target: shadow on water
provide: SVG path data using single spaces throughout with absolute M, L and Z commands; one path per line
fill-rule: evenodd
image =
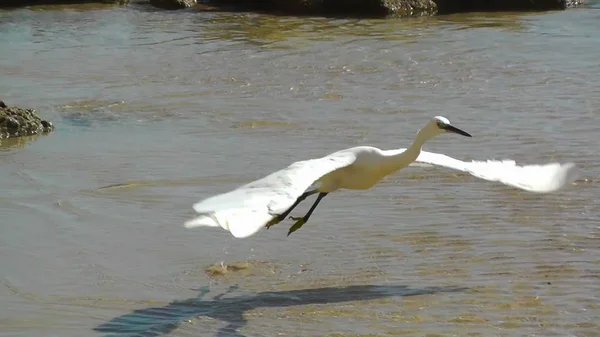
M 435 20 L 429 17 L 415 18 L 408 20 L 373 20 L 313 18 L 283 17 L 264 15 L 239 15 L 223 13 L 206 16 L 198 16 L 193 19 L 197 25 L 202 27 L 201 35 L 203 40 L 216 40 L 239 41 L 263 46 L 273 43 L 287 41 L 292 39 L 296 42 L 303 41 L 333 41 L 339 38 L 375 38 L 387 40 L 413 40 L 417 37 L 435 33 L 430 28 Z
M 201 316 L 206 316 L 228 324 L 216 332 L 215 337 L 244 337 L 238 330 L 246 325 L 247 321 L 244 317 L 244 313 L 257 308 L 272 307 L 285 307 L 315 304 L 326 304 L 356 301 L 362 301 L 394 297 L 401 297 L 432 294 L 443 292 L 459 292 L 468 289 L 461 287 L 430 287 L 418 289 L 412 289 L 406 286 L 360 285 L 343 287 L 329 287 L 286 291 L 264 292 L 253 295 L 246 295 L 224 298 L 222 297 L 236 290 L 238 286 L 232 286 L 224 293 L 215 296 L 213 300 L 206 300 L 202 299 L 209 291 L 207 286 L 200 289 L 198 297 L 170 303 L 166 306 L 140 309 L 115 318 L 108 322 L 98 326 L 93 330 L 104 333 L 104 337 L 154 337 L 164 335 L 173 331 L 183 322 Z
M 12 138 L 0 139 L 0 152 L 14 149 L 19 148 L 23 148 L 33 142 L 37 139 L 43 135 L 40 134 L 35 134 L 35 135 L 16 137 Z
M 492 29 L 509 32 L 526 32 L 530 25 L 531 18 L 544 15 L 544 12 L 475 12 L 473 13 L 462 13 L 442 15 L 436 17 L 439 23 L 449 25 L 449 28 L 456 30 L 477 29 Z
M 215 13 L 200 15 L 191 18 L 195 28 L 202 27 L 200 32 L 201 40 L 238 41 L 262 46 L 292 40 L 296 43 L 311 41 L 334 41 L 339 38 L 370 39 L 376 38 L 380 40 L 413 42 L 439 33 L 441 29 L 461 30 L 466 29 L 492 29 L 513 32 L 522 32 L 527 30 L 529 26 L 529 18 L 536 13 L 523 13 L 501 12 L 499 13 L 468 13 L 428 17 L 413 17 L 400 20 L 370 19 L 343 19 L 287 17 L 253 14 Z

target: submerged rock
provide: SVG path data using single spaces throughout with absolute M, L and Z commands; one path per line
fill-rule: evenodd
M 258 11 L 271 13 L 297 15 L 322 15 L 333 16 L 346 15 L 366 17 L 413 16 L 483 11 L 500 11 L 559 10 L 577 6 L 582 4 L 584 0 L 209 0 L 204 2 L 217 7 L 240 10 Z M 183 0 L 159 0 L 162 1 L 185 1 Z
M 125 4 L 129 2 L 129 0 L 0 0 L 0 8 L 5 7 L 20 7 L 24 6 L 45 5 L 61 5 L 82 4 L 87 3 L 112 4 L 117 4 L 121 5 Z
M 41 119 L 35 110 L 31 109 L 24 109 L 16 107 L 9 107 L 2 101 L 0 101 L 0 139 L 6 138 L 35 135 L 52 131 L 55 128 L 51 122 Z
M 150 0 L 150 2 L 153 6 L 165 9 L 173 9 L 188 8 L 193 6 L 196 5 L 197 1 L 195 0 Z

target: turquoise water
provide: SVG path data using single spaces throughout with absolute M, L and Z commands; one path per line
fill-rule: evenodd
M 57 126 L 51 135 L 1 145 L 0 158 L 0 336 L 403 336 L 597 336 L 598 320 L 600 215 L 596 148 L 600 99 L 600 19 L 600 11 L 593 5 L 561 12 L 476 14 L 396 20 L 338 20 L 187 11 L 164 12 L 135 7 L 57 7 L 0 11 L 0 97 L 8 104 L 34 108 Z M 582 167 L 582 181 L 556 194 L 532 195 L 441 168 L 412 168 L 399 172 L 368 192 L 345 191 L 325 199 L 306 226 L 287 238 L 288 222 L 245 240 L 237 240 L 221 229 L 185 230 L 181 224 L 193 214 L 191 206 L 196 200 L 227 190 L 297 161 L 361 144 L 390 148 L 407 146 L 418 129 L 434 115 L 444 115 L 475 138 L 439 136 L 424 148 L 462 159 L 511 158 L 526 163 L 575 161 Z M 204 268 L 219 263 L 243 265 L 241 271 L 210 276 Z

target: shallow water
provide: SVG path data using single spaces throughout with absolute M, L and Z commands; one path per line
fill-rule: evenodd
M 489 336 L 600 336 L 600 218 L 597 147 L 600 109 L 600 10 L 593 3 L 587 8 L 536 14 L 476 14 L 397 20 L 342 20 L 186 11 L 162 12 L 133 7 L 51 7 L 0 12 L 0 95 L 7 104 L 33 107 L 57 126 L 51 135 L 1 143 L 0 154 L 0 336 Z M 510 158 L 523 162 L 574 161 L 581 165 L 583 181 L 553 195 L 530 194 L 440 168 L 410 168 L 393 175 L 371 190 L 338 193 L 325 198 L 308 224 L 287 238 L 288 221 L 243 241 L 220 229 L 185 230 L 181 224 L 193 214 L 191 205 L 199 199 L 222 192 L 301 159 L 324 155 L 345 147 L 368 144 L 384 148 L 405 147 L 423 124 L 433 115 L 442 115 L 475 136 L 471 139 L 447 135 L 432 140 L 424 149 L 463 159 Z M 204 268 L 221 263 L 241 263 L 240 270 L 209 276 Z M 293 213 L 302 214 L 313 199 Z

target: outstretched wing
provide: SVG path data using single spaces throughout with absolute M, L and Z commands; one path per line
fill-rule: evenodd
M 243 238 L 253 235 L 266 225 L 274 216 L 282 213 L 292 206 L 299 196 L 316 181 L 325 175 L 336 170 L 350 165 L 355 161 L 356 157 L 352 151 L 342 150 L 321 158 L 295 162 L 288 167 L 226 193 L 214 196 L 197 203 L 193 207 L 200 216 L 188 221 L 183 225 L 187 228 L 193 228 L 202 226 L 221 227 L 231 232 L 234 237 Z
M 493 160 L 464 162 L 445 155 L 431 152 L 422 151 L 415 162 L 441 166 L 470 173 L 472 175 L 479 178 L 490 181 L 496 181 L 504 184 L 510 186 L 531 192 L 544 193 L 552 192 L 560 189 L 566 185 L 572 183 L 577 177 L 577 169 L 574 163 L 551 163 L 540 165 L 526 165 L 522 166 L 518 165 L 512 160 Z

